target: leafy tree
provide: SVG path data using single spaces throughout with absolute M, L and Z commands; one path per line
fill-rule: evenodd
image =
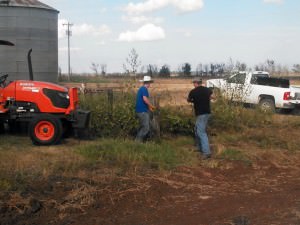
M 101 69 L 101 75 L 105 76 L 106 74 L 107 69 L 107 65 L 106 64 L 102 64 L 100 65 Z
M 236 61 L 236 66 L 235 66 L 237 70 L 242 71 L 246 71 L 247 67 L 246 63 L 240 62 L 241 61 Z
M 156 76 L 158 73 L 158 69 L 156 65 L 150 64 L 147 66 L 147 74 L 151 76 Z
M 264 63 L 259 64 L 255 66 L 255 70 L 258 71 L 266 71 L 271 73 L 275 72 L 275 62 L 276 61 L 267 59 Z
M 208 76 L 209 70 L 209 66 L 210 65 L 206 64 L 204 66 L 204 72 L 206 76 Z
M 191 74 L 191 65 L 189 63 L 185 63 L 183 64 L 181 70 L 182 68 L 182 72 L 184 76 L 190 76 Z
M 275 70 L 275 61 L 273 60 L 267 59 L 266 64 L 267 67 L 267 71 L 273 73 Z
M 215 65 L 211 63 L 210 66 L 210 70 L 211 76 L 214 76 L 215 74 Z
M 235 67 L 233 59 L 230 57 L 228 61 L 226 69 L 229 74 L 230 74 L 234 71 Z
M 295 72 L 300 72 L 300 64 L 294 64 L 292 70 Z
M 159 72 L 159 76 L 164 77 L 169 77 L 171 73 L 170 74 L 170 69 L 168 65 L 166 65 L 166 64 L 162 66 Z
M 122 65 L 126 73 L 136 75 L 138 69 L 141 65 L 141 61 L 139 60 L 139 56 L 135 49 L 133 48 L 132 48 L 127 58 L 126 59 L 126 63 Z
M 202 63 L 199 63 L 196 68 L 196 75 L 198 76 L 202 76 L 203 74 L 203 67 Z
M 91 65 L 91 67 L 90 67 L 93 72 L 94 72 L 96 76 L 98 76 L 99 66 L 99 64 L 92 62 Z

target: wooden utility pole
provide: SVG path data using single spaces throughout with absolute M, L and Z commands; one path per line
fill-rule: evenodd
M 67 29 L 66 34 L 68 37 L 68 78 L 70 81 L 71 74 L 70 70 L 71 71 L 70 55 L 70 36 L 72 36 L 71 26 L 73 26 L 73 24 L 72 24 L 68 22 L 69 23 L 63 24 L 63 26 L 67 26 Z

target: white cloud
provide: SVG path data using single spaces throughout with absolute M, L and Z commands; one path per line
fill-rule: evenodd
M 166 35 L 165 36 L 165 31 L 160 27 L 150 23 L 148 23 L 140 28 L 136 31 L 128 31 L 120 34 L 118 40 L 121 41 L 131 42 L 138 41 L 151 41 L 164 39 Z
M 72 35 L 75 36 L 87 35 L 92 36 L 102 36 L 111 32 L 110 28 L 106 25 L 102 25 L 98 27 L 88 24 L 85 23 L 77 25 L 77 24 L 71 26 Z M 69 22 L 65 19 L 60 19 L 58 22 L 58 38 L 60 39 L 66 36 L 66 32 L 67 28 L 67 26 L 63 25 L 68 23 Z
M 124 9 L 128 14 L 141 14 L 143 13 L 155 11 L 169 6 L 172 6 L 178 9 L 179 11 L 184 12 L 189 12 L 199 10 L 204 6 L 203 0 L 146 0 L 146 1 L 138 3 L 134 3 L 130 2 Z
M 98 27 L 96 27 L 92 25 L 84 23 L 85 24 L 75 25 L 73 27 L 73 34 L 76 35 L 82 35 L 97 36 L 101 36 L 107 34 L 109 34 L 111 32 L 110 28 L 106 25 L 102 25 Z
M 157 10 L 167 6 L 169 4 L 169 0 L 147 0 L 149 1 L 138 3 L 134 3 L 130 2 L 125 8 L 124 10 L 129 14 L 140 14 L 145 12 L 149 12 Z
M 170 2 L 181 11 L 183 12 L 187 12 L 199 10 L 204 6 L 203 0 L 175 0 Z
M 271 3 L 280 4 L 284 2 L 284 0 L 263 0 L 264 3 Z
M 124 16 L 122 17 L 123 21 L 125 21 L 129 22 L 133 24 L 143 24 L 150 23 L 159 24 L 163 22 L 164 20 L 163 18 L 159 17 L 154 17 L 138 16 Z

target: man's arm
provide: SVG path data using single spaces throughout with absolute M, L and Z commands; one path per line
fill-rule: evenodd
M 151 103 L 148 97 L 147 96 L 143 96 L 143 100 L 148 106 L 149 110 L 153 111 L 155 108 L 155 106 L 151 104 Z
M 192 92 L 190 92 L 187 99 L 187 102 L 192 103 L 193 103 L 193 101 Z
M 210 99 L 211 100 L 216 100 L 216 97 L 213 91 L 214 90 L 211 90 Z

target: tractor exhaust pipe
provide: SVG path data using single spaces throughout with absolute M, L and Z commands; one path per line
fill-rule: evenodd
M 28 60 L 29 76 L 29 78 L 32 82 L 34 80 L 33 75 L 32 65 L 31 56 L 32 50 L 31 48 L 28 52 L 27 58 Z

